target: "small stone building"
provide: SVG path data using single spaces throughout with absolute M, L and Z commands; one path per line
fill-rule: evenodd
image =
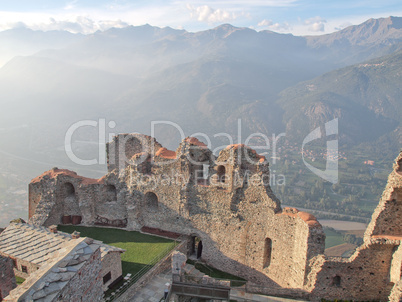
M 0 256 L 0 301 L 9 294 L 10 291 L 16 287 L 16 281 L 13 269 L 13 265 L 11 259 L 4 257 Z
M 226 146 L 216 157 L 207 146 L 195 138 L 189 137 L 182 141 L 176 151 L 168 150 L 151 137 L 139 134 L 119 134 L 107 145 L 108 173 L 100 179 L 89 179 L 78 175 L 74 172 L 55 168 L 33 179 L 29 186 L 29 212 L 31 224 L 48 226 L 62 223 L 65 217 L 76 217 L 75 221 L 89 226 L 106 225 L 132 230 L 152 228 L 178 233 L 188 237 L 188 255 L 193 253 L 214 267 L 247 279 L 257 291 L 268 294 L 320 299 L 386 300 L 392 297 L 400 297 L 401 285 L 402 152 L 398 157 L 381 201 L 366 232 L 364 244 L 348 259 L 325 257 L 325 236 L 322 227 L 313 215 L 293 208 L 283 208 L 270 187 L 269 163 L 253 149 L 241 144 Z
M 96 297 L 101 297 L 108 286 L 122 275 L 121 261 L 120 254 L 125 250 L 106 245 L 101 242 L 85 237 L 81 238 L 77 232 L 72 235 L 57 231 L 56 225 L 48 228 L 19 223 L 11 223 L 0 235 L 0 255 L 10 259 L 16 275 L 27 280 L 11 293 L 9 297 L 26 297 L 22 301 L 31 297 L 35 300 L 46 297 L 47 301 L 79 301 L 74 299 L 56 300 L 61 297 L 74 296 L 90 291 Z M 44 288 L 42 284 L 48 284 Z

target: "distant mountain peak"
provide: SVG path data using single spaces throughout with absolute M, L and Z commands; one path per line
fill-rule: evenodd
M 309 45 L 315 48 L 325 47 L 335 49 L 349 45 L 350 46 L 366 47 L 387 46 L 393 44 L 397 41 L 402 40 L 402 18 L 398 17 L 390 16 L 391 17 L 375 19 L 372 18 L 359 25 L 353 25 L 345 28 L 337 32 L 320 36 L 310 36 L 306 37 Z
M 230 24 L 222 24 L 208 31 L 209 32 L 213 33 L 219 38 L 226 38 L 230 36 L 235 33 L 246 33 L 244 34 L 251 33 L 256 33 L 256 31 L 247 27 L 236 27 Z
M 393 28 L 398 29 L 402 29 L 402 17 L 399 17 L 391 16 L 386 19 L 389 19 L 393 27 Z

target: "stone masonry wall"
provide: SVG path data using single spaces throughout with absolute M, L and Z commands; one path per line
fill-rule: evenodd
M 317 300 L 323 297 L 327 299 L 399 301 L 400 297 L 402 250 L 401 218 L 400 214 L 402 210 L 400 193 L 402 189 L 402 175 L 400 171 L 402 160 L 402 152 L 396 160 L 393 170 L 388 178 L 388 182 L 379 204 L 373 214 L 372 219 L 365 233 L 364 243 L 349 259 L 337 258 L 327 258 L 323 256 L 317 256 L 312 259 L 310 265 L 311 269 L 307 279 L 306 289 L 312 292 L 311 296 Z
M 8 295 L 10 291 L 16 287 L 16 281 L 15 276 L 13 270 L 13 263 L 11 259 L 4 257 L 0 256 L 0 300 Z
M 279 286 L 303 288 L 307 267 L 307 261 L 323 248 L 309 250 L 308 243 L 315 244 L 311 238 L 310 227 L 306 220 L 294 213 L 294 217 L 282 214 L 279 201 L 273 194 L 269 184 L 269 170 L 267 161 L 253 150 L 243 145 L 234 145 L 222 150 L 216 159 L 204 144 L 193 138 L 187 138 L 181 143 L 176 151 L 168 151 L 150 137 L 139 135 L 120 135 L 108 146 L 109 154 L 109 173 L 100 180 L 85 179 L 68 170 L 54 169 L 33 180 L 30 186 L 30 204 L 39 204 L 31 218 L 32 222 L 47 225 L 60 223 L 63 215 L 82 215 L 82 225 L 95 225 L 101 217 L 105 221 L 126 220 L 128 229 L 138 230 L 144 226 L 168 230 L 190 236 L 197 236 L 203 241 L 204 247 L 202 257 L 212 265 L 227 271 L 265 284 Z M 113 194 L 105 193 L 111 185 L 117 191 Z M 128 161 L 124 165 L 120 163 L 122 155 Z M 316 227 L 324 238 L 321 226 L 317 223 Z M 318 244 L 324 247 L 324 240 Z M 113 165 L 111 159 L 119 165 Z M 40 195 L 41 201 L 37 202 Z
M 393 254 L 394 246 L 386 244 L 371 244 L 365 245 L 358 249 L 350 259 L 334 258 L 330 258 L 321 263 L 321 267 L 312 290 L 312 296 L 317 298 L 324 297 L 327 299 L 361 300 L 369 300 L 386 301 L 393 285 L 390 282 L 390 267 Z
M 102 301 L 103 292 L 102 287 L 102 278 L 100 274 L 101 270 L 101 256 L 100 249 L 97 249 L 91 256 L 91 257 L 79 270 L 53 301 Z
M 116 137 L 108 146 L 108 174 L 99 180 L 87 179 L 67 170 L 54 169 L 33 180 L 30 185 L 30 208 L 35 209 L 30 219 L 34 224 L 59 224 L 62 216 L 71 212 L 82 216 L 83 225 L 95 225 L 102 216 L 105 221 L 125 220 L 127 230 L 139 230 L 145 226 L 174 232 L 200 239 L 203 244 L 202 259 L 217 268 L 245 278 L 259 285 L 278 291 L 283 288 L 308 290 L 313 297 L 367 299 L 370 294 L 381 300 L 389 294 L 393 285 L 389 280 L 393 252 L 397 241 L 376 236 L 401 236 L 400 224 L 402 179 L 401 154 L 390 177 L 384 194 L 365 235 L 365 244 L 348 261 L 324 258 L 325 235 L 321 226 L 312 215 L 290 208 L 281 209 L 279 201 L 272 192 L 268 182 L 262 179 L 269 180 L 269 166 L 267 160 L 245 145 L 231 145 L 221 151 L 217 157 L 202 143 L 194 138 L 185 138 L 175 152 L 164 148 L 152 138 L 137 134 L 124 134 Z M 371 288 L 365 293 L 360 283 Z
M 387 184 L 380 201 L 372 216 L 372 219 L 365 233 L 365 241 L 370 241 L 371 236 L 380 235 L 402 236 L 402 224 L 400 223 L 402 218 L 402 174 L 400 171 L 402 164 L 402 153 L 400 153 L 393 167 L 393 171 L 389 175 Z
M 6 253 L 0 252 L 0 257 L 10 258 L 15 276 L 17 276 L 26 279 L 29 275 L 30 274 L 34 272 L 39 269 L 38 265 L 29 262 L 18 258 L 12 257 Z
M 102 262 L 102 268 L 100 274 L 102 278 L 103 281 L 104 276 L 109 273 L 111 274 L 111 278 L 108 282 L 104 283 L 102 281 L 103 291 L 107 290 L 109 285 L 122 275 L 122 268 L 120 252 L 116 251 L 111 251 L 103 257 Z
M 388 299 L 389 299 L 390 302 L 400 302 L 402 299 L 402 280 L 399 280 L 394 286 Z

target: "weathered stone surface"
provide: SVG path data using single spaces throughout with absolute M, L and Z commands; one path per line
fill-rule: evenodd
M 77 301 L 85 297 L 90 301 L 97 301 L 101 299 L 103 292 L 103 281 L 99 276 L 104 270 L 108 270 L 113 266 L 114 273 L 112 282 L 122 274 L 120 254 L 124 250 L 106 245 L 101 242 L 86 238 L 71 239 L 73 235 L 27 224 L 11 223 L 0 235 L 0 253 L 13 259 L 16 264 L 16 271 L 19 271 L 19 266 L 25 265 L 26 277 L 25 282 L 11 292 L 5 301 L 32 301 Z M 35 263 L 28 262 L 33 260 Z
M 221 151 L 217 157 L 202 143 L 194 138 L 185 138 L 175 152 L 163 148 L 153 137 L 137 134 L 122 134 L 117 136 L 108 145 L 108 173 L 99 180 L 86 179 L 68 170 L 53 169 L 34 179 L 30 185 L 30 221 L 37 225 L 48 225 L 61 223 L 63 215 L 81 216 L 83 225 L 106 224 L 131 230 L 140 230 L 144 227 L 164 230 L 189 236 L 189 254 L 199 252 L 201 258 L 213 266 L 251 281 L 268 293 L 310 293 L 311 298 L 386 300 L 391 293 L 395 295 L 400 278 L 399 249 L 402 233 L 401 215 L 402 191 L 402 154 L 398 157 L 379 205 L 366 232 L 363 244 L 350 259 L 332 259 L 324 256 L 325 234 L 313 215 L 290 208 L 282 209 L 269 184 L 269 166 L 266 160 L 249 147 L 242 145 L 231 145 Z
M 0 254 L 0 297 L 5 297 L 8 295 L 10 291 L 16 287 L 16 282 L 14 273 L 13 268 L 13 263 L 11 259 L 4 257 L 3 258 Z
M 178 251 L 174 251 L 172 255 L 172 274 L 175 275 L 181 275 L 183 269 L 186 264 L 187 259 L 186 255 Z
M 30 185 L 30 196 L 31 222 L 38 225 L 60 224 L 64 215 L 82 215 L 82 223 L 88 225 L 103 223 L 113 225 L 127 225 L 128 230 L 139 230 L 143 227 L 155 228 L 200 238 L 203 245 L 202 257 L 212 265 L 267 285 L 280 285 L 300 288 L 304 286 L 309 259 L 323 252 L 325 236 L 320 225 L 313 217 L 281 211 L 279 200 L 275 197 L 269 185 L 269 163 L 249 147 L 242 145 L 232 145 L 221 151 L 218 158 L 203 144 L 194 138 L 186 138 L 175 151 L 166 150 L 151 137 L 137 134 L 123 134 L 117 136 L 108 146 L 108 164 L 109 173 L 99 180 L 88 180 L 71 171 L 56 169 L 49 171 L 33 180 Z M 78 208 L 71 206 L 78 203 Z

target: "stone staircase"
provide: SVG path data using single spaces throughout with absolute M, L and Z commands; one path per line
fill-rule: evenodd
M 184 271 L 186 275 L 190 275 L 195 277 L 201 279 L 205 276 L 208 276 L 197 269 L 196 270 L 195 266 L 187 263 L 186 264 L 184 268 Z

